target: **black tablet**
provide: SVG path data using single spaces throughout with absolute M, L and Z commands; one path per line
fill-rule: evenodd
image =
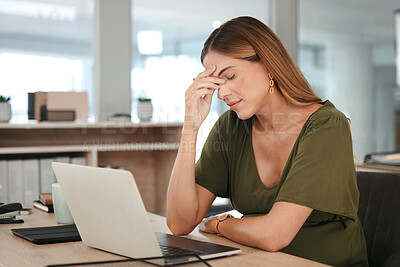
M 62 225 L 43 227 L 23 228 L 11 229 L 12 233 L 17 236 L 36 244 L 44 244 L 57 243 L 77 241 L 81 241 L 81 238 L 75 225 L 73 223 L 68 225 Z

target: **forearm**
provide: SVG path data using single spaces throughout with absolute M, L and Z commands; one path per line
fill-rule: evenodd
M 229 219 L 220 223 L 218 227 L 219 232 L 224 236 L 236 242 L 255 247 L 268 251 L 278 251 L 290 244 L 314 209 L 309 207 L 289 202 L 276 202 L 268 214 L 261 216 L 238 219 Z
M 179 149 L 171 175 L 167 197 L 168 202 L 167 207 L 167 222 L 171 229 L 172 228 L 179 229 L 194 228 L 198 222 L 197 221 L 199 202 L 198 196 L 195 183 L 195 157 L 196 145 L 197 131 L 184 129 L 182 132 L 182 136 Z
M 259 248 L 264 250 L 273 252 L 281 249 L 286 246 L 284 239 L 284 237 L 280 235 L 272 223 L 267 220 L 272 218 L 266 218 L 267 215 L 264 216 L 261 216 L 245 218 L 233 218 L 225 221 L 219 224 L 218 229 L 221 234 L 225 237 L 233 241 L 249 246 Z
M 195 170 L 196 140 L 198 131 L 202 123 L 209 113 L 212 97 L 215 90 L 219 89 L 219 83 L 225 82 L 225 80 L 212 76 L 217 66 L 213 66 L 198 75 L 190 86 L 185 92 L 185 119 L 180 146 L 176 160 L 172 172 L 167 197 L 167 223 L 169 227 L 174 234 L 182 234 L 189 233 L 201 221 L 202 217 L 199 212 L 200 208 L 199 194 L 195 182 Z M 204 196 L 202 194 L 203 211 L 208 203 L 212 199 L 212 195 Z

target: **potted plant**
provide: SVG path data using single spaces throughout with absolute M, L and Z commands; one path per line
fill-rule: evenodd
M 11 110 L 10 97 L 1 96 L 0 94 L 0 122 L 6 122 L 10 121 L 11 117 Z
M 141 121 L 150 121 L 151 117 L 152 119 L 153 108 L 152 103 L 150 98 L 138 98 L 137 113 L 138 116 Z

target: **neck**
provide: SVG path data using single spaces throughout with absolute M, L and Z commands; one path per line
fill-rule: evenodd
M 263 132 L 267 134 L 277 134 L 288 133 L 294 126 L 298 126 L 299 123 L 303 121 L 306 115 L 307 115 L 305 111 L 307 111 L 306 107 L 297 106 L 287 101 L 285 97 L 281 93 L 276 90 L 274 94 L 267 98 L 268 103 L 265 103 L 260 111 L 256 113 L 256 126 L 258 130 Z

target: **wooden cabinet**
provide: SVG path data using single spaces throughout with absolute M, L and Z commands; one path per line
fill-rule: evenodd
M 86 158 L 88 165 L 106 167 L 119 167 L 131 171 L 134 176 L 147 210 L 160 215 L 166 215 L 166 194 L 169 178 L 179 145 L 182 123 L 122 123 L 112 122 L 92 124 L 76 123 L 47 123 L 17 124 L 0 124 L 0 157 L 6 159 L 10 157 L 46 154 L 57 153 L 83 153 Z

